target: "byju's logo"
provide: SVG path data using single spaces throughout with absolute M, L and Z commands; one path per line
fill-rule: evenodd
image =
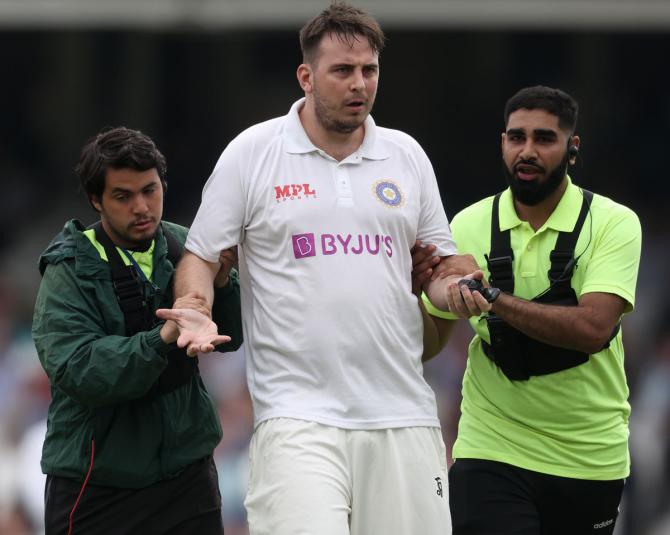
M 293 184 L 281 186 L 274 186 L 274 189 L 277 202 L 284 202 L 288 200 L 293 200 L 305 198 L 316 198 L 316 190 L 311 187 L 309 183 L 305 183 L 301 184 Z
M 386 254 L 389 258 L 393 256 L 392 246 L 393 242 L 392 237 L 387 235 L 349 234 L 334 234 L 324 233 L 317 238 L 314 233 L 292 235 L 292 243 L 295 259 L 301 259 L 316 256 L 318 251 L 321 255 L 327 256 L 336 254 L 353 255 L 369 254 L 374 255 Z
M 303 234 L 294 235 L 292 238 L 293 247 L 295 258 L 298 259 L 309 257 L 316 256 L 316 251 L 314 235 L 313 233 L 309 233 Z

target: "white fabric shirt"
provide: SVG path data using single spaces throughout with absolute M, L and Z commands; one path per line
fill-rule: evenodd
M 252 126 L 232 141 L 222 154 L 203 191 L 202 202 L 188 236 L 185 248 L 209 262 L 218 262 L 219 251 L 240 243 L 240 271 L 243 323 L 246 344 L 248 384 L 254 408 L 255 424 L 272 417 L 297 418 L 349 429 L 373 429 L 412 426 L 439 426 L 434 393 L 423 378 L 421 361 L 423 325 L 416 298 L 411 292 L 411 249 L 416 239 L 437 245 L 440 256 L 456 253 L 432 166 L 418 143 L 403 132 L 377 127 L 370 116 L 365 121 L 365 139 L 357 151 L 339 163 L 312 144 L 305 132 L 297 114 L 305 99 L 295 102 L 287 116 Z

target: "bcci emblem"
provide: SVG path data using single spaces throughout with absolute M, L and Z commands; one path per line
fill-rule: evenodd
M 374 193 L 379 200 L 388 206 L 393 208 L 402 206 L 404 199 L 399 187 L 393 182 L 389 180 L 381 180 L 383 181 L 378 181 L 374 184 L 373 189 Z

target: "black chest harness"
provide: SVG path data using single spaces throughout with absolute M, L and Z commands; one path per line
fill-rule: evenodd
M 136 267 L 132 265 L 125 265 L 115 245 L 104 230 L 100 221 L 90 227 L 94 229 L 98 241 L 105 249 L 112 276 L 112 282 L 120 308 L 124 316 L 126 331 L 126 336 L 131 336 L 139 332 L 150 330 L 157 325 L 155 314 L 155 309 L 148 300 L 145 290 L 146 283 L 141 279 Z M 165 394 L 190 381 L 198 366 L 198 359 L 189 357 L 184 349 L 174 346 L 167 354 L 168 364 L 148 394 Z M 175 267 L 183 253 L 183 249 L 174 237 L 166 228 L 162 226 L 163 234 L 167 243 L 167 257 Z
M 491 312 L 487 320 L 491 343 L 482 342 L 484 352 L 501 370 L 511 380 L 527 380 L 532 376 L 546 375 L 578 366 L 588 361 L 589 354 L 575 350 L 549 345 L 532 338 L 511 326 Z M 550 254 L 551 267 L 548 272 L 550 288 L 531 300 L 538 303 L 568 306 L 577 306 L 578 299 L 571 285 L 571 279 L 577 264 L 574 254 L 577 241 L 589 210 L 593 196 L 592 192 L 582 189 L 583 197 L 581 209 L 575 226 L 571 232 L 559 232 L 554 250 Z M 491 221 L 491 249 L 487 259 L 491 285 L 508 294 L 514 294 L 513 254 L 510 238 L 510 230 L 501 231 L 499 221 L 499 201 L 501 192 L 494 197 Z M 609 347 L 609 342 L 619 332 L 618 324 L 607 343 L 602 349 Z

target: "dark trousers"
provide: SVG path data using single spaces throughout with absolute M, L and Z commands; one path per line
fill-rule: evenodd
M 208 457 L 188 466 L 177 478 L 161 481 L 141 489 L 123 489 L 87 484 L 77 504 L 77 499 L 82 488 L 82 483 L 62 477 L 48 476 L 45 489 L 45 513 L 46 535 L 67 535 L 70 531 L 70 517 L 72 512 L 72 535 L 130 535 L 134 534 L 151 535 L 223 535 L 223 529 L 217 471 L 212 458 Z
M 548 475 L 497 462 L 473 459 L 457 459 L 449 471 L 449 487 L 450 505 L 454 535 L 612 535 L 618 513 L 618 508 L 624 485 L 624 480 L 600 481 L 574 479 Z

